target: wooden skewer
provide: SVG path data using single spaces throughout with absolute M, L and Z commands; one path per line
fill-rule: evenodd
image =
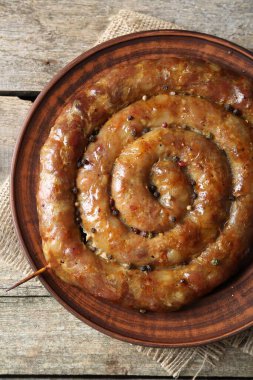
M 50 266 L 48 263 L 47 265 L 36 271 L 29 275 L 12 286 L 5 291 L 7 292 L 11 290 L 28 281 L 35 277 L 36 277 L 46 271 L 46 270 L 50 268 Z

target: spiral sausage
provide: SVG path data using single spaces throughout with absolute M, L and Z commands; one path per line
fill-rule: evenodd
M 251 124 L 253 120 L 252 83 L 247 79 L 227 71 L 212 63 L 175 58 L 136 62 L 131 66 L 123 64 L 105 73 L 90 85 L 85 86 L 73 96 L 55 122 L 41 152 L 41 165 L 37 201 L 40 229 L 45 257 L 57 275 L 63 280 L 95 295 L 130 307 L 149 310 L 176 309 L 209 292 L 235 272 L 251 243 L 253 222 L 253 152 Z

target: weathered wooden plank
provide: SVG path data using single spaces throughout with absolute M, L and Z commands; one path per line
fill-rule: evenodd
M 14 97 L 0 97 L 0 162 L 0 184 L 6 177 L 10 171 L 11 158 L 17 137 L 28 110 L 31 106 L 31 102 L 22 100 L 18 98 Z
M 0 355 L 1 359 L 0 374 L 27 375 L 59 375 L 63 374 L 68 375 L 130 375 L 153 376 L 164 376 L 165 372 L 159 365 L 136 351 L 134 346 L 112 339 L 90 328 L 75 318 L 58 304 L 52 297 L 0 297 L 0 333 L 1 339 L 0 344 L 1 348 Z M 211 371 L 203 371 L 202 376 L 215 376 L 248 377 L 252 376 L 252 358 L 233 349 L 229 349 L 223 362 Z M 192 375 L 193 371 L 185 370 L 184 375 Z
M 141 354 L 136 353 L 132 346 L 109 338 L 88 327 L 75 318 L 64 309 L 53 299 L 49 295 L 40 283 L 33 280 L 9 293 L 5 292 L 6 287 L 20 279 L 21 273 L 0 261 L 0 353 L 0 357 L 4 359 L 0 366 L 0 374 L 13 374 L 40 375 L 44 374 L 61 375 L 80 375 L 84 374 L 93 375 L 121 375 L 162 376 L 166 373 L 155 363 L 147 359 Z M 234 349 L 228 348 L 224 361 L 222 361 L 215 370 L 205 370 L 202 375 L 211 376 L 232 376 L 236 378 L 240 376 L 252 376 L 253 369 L 252 358 Z M 193 371 L 186 370 L 183 375 L 192 375 Z M 12 357 L 17 357 L 14 367 Z M 50 342 L 44 343 L 50 336 Z M 55 363 L 55 356 L 59 357 Z M 138 355 L 138 364 L 135 362 Z
M 56 375 L 52 377 L 53 376 L 44 376 L 46 375 L 35 377 L 37 376 L 28 376 L 30 377 L 23 375 L 22 379 L 36 380 L 41 379 L 45 380 L 60 379 L 77 380 L 75 379 L 88 380 L 97 380 L 95 379 L 104 380 L 116 380 L 121 379 L 134 380 L 138 379 L 139 380 L 165 380 L 174 379 L 173 377 L 169 376 L 140 376 L 136 377 L 130 376 L 109 376 L 111 375 L 105 376 L 92 376 L 92 377 L 84 375 L 70 376 L 66 375 L 66 376 L 62 375 L 58 376 Z M 7 376 L 0 376 L 0 380 L 1 379 L 7 380 L 6 379 L 20 380 L 20 377 L 12 376 Z M 192 376 L 180 376 L 180 380 L 192 380 Z M 236 377 L 236 380 L 252 380 L 252 377 Z M 212 380 L 221 380 L 221 378 L 219 377 L 213 377 L 208 379 Z M 197 377 L 197 380 L 206 380 L 206 377 L 205 377 L 199 376 L 201 377 Z M 230 380 L 233 378 L 229 377 L 222 377 L 222 380 Z
M 174 379 L 173 377 L 169 376 L 140 376 L 136 377 L 130 376 L 110 376 L 112 375 L 104 376 L 92 376 L 92 377 L 84 375 L 80 376 L 81 375 L 74 376 L 63 375 L 58 376 L 56 375 L 52 376 L 54 377 L 45 375 L 41 376 L 29 376 L 23 375 L 22 379 L 36 380 L 41 379 L 45 380 L 58 379 L 63 379 L 74 380 L 78 379 L 87 380 L 97 380 L 95 379 L 104 380 L 116 380 L 121 379 L 134 380 L 138 379 L 139 380 L 165 380 Z M 1 376 L 0 374 L 0 379 L 7 379 L 20 380 L 20 377 L 12 376 Z M 180 376 L 180 380 L 192 380 L 192 376 Z M 236 380 L 252 380 L 252 377 L 236 377 Z M 221 378 L 219 377 L 211 377 L 210 380 L 221 380 Z M 229 377 L 222 377 L 222 380 L 230 380 L 233 378 Z M 205 377 L 199 376 L 201 377 L 197 377 L 198 380 L 206 380 L 206 377 Z
M 50 296 L 48 292 L 41 283 L 38 279 L 33 279 L 26 283 L 8 292 L 5 291 L 12 285 L 21 280 L 24 276 L 20 271 L 5 263 L 0 256 L 0 297 L 33 297 L 31 296 L 40 297 L 48 297 Z
M 0 91 L 40 91 L 56 72 L 71 60 L 95 43 L 98 36 L 108 23 L 111 15 L 116 14 L 122 7 L 122 3 L 117 0 L 106 0 L 101 8 L 101 0 L 86 0 L 82 2 L 75 0 L 47 0 L 27 1 L 12 0 L 2 0 L 0 4 L 0 48 L 1 52 L 0 65 L 1 69 L 0 86 Z M 124 8 L 138 11 L 177 23 L 186 29 L 195 30 L 213 34 L 229 39 L 248 48 L 253 49 L 253 30 L 252 26 L 253 4 L 252 0 L 215 0 L 211 1 L 205 0 L 156 0 L 124 0 Z

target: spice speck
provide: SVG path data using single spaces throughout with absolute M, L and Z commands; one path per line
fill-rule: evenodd
M 77 165 L 78 170 L 82 165 L 82 160 L 78 160 Z
M 137 132 L 136 129 L 132 129 L 131 132 L 130 132 L 133 137 L 136 137 L 137 136 Z
M 90 135 L 88 139 L 89 142 L 95 142 L 97 138 L 96 137 L 95 135 Z
M 148 234 L 148 238 L 151 239 L 155 237 L 156 235 L 156 233 L 154 232 L 149 232 Z
M 140 234 L 140 230 L 138 228 L 132 227 L 129 229 L 136 234 Z
M 85 165 L 89 165 L 90 163 L 87 159 L 83 159 L 82 161 L 82 165 L 85 166 Z
M 224 106 L 225 110 L 229 112 L 233 112 L 234 111 L 234 107 L 230 104 L 225 104 Z
M 146 231 L 141 231 L 140 234 L 141 236 L 147 238 L 149 233 Z
M 186 167 L 187 165 L 187 163 L 181 160 L 178 161 L 178 166 L 181 167 Z
M 152 271 L 152 267 L 149 265 L 144 265 L 140 267 L 140 270 L 143 272 L 151 272 Z
M 110 196 L 109 203 L 112 208 L 115 204 L 115 202 L 113 198 L 111 197 Z
M 195 192 L 193 192 L 192 197 L 193 199 L 197 199 L 198 198 L 198 194 Z
M 215 266 L 219 265 L 220 261 L 216 258 L 215 258 L 211 260 L 211 264 L 214 266 Z
M 149 185 L 148 187 L 150 192 L 153 193 L 157 190 L 157 187 L 154 185 Z
M 118 216 L 119 214 L 119 209 L 118 211 L 115 207 L 113 210 L 112 208 L 112 215 L 114 216 Z
M 234 109 L 233 112 L 234 115 L 237 116 L 241 116 L 242 112 L 238 109 Z
M 100 131 L 99 128 L 95 128 L 92 133 L 94 135 L 98 135 L 99 131 Z
M 145 127 L 142 131 L 142 135 L 143 135 L 149 132 L 150 130 L 150 128 L 149 127 Z
M 180 161 L 180 158 L 177 156 L 172 156 L 172 161 L 176 163 Z
M 160 196 L 160 192 L 156 191 L 153 193 L 153 195 L 155 198 L 159 198 Z

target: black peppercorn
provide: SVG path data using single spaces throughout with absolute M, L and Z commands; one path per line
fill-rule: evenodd
M 80 168 L 82 165 L 82 160 L 78 160 L 77 164 L 77 168 Z
M 152 267 L 149 265 L 144 265 L 140 267 L 140 270 L 144 272 L 151 272 L 152 271 Z
M 136 129 L 132 129 L 131 132 L 130 132 L 133 137 L 136 137 L 137 136 L 137 132 Z
M 157 187 L 154 185 L 149 185 L 148 187 L 150 192 L 153 193 L 157 190 Z
M 136 234 L 140 234 L 140 230 L 134 227 L 131 227 L 130 230 Z
M 83 159 L 82 161 L 82 165 L 85 166 L 85 165 L 89 165 L 90 163 L 87 159 Z
M 147 133 L 150 131 L 150 128 L 146 127 L 142 130 L 142 135 L 146 134 Z
M 128 121 L 130 121 L 134 119 L 135 118 L 131 115 L 130 114 L 127 118 Z
M 156 190 L 153 194 L 153 195 L 155 198 L 159 198 L 160 197 L 160 193 L 157 191 Z
M 169 219 L 172 223 L 175 223 L 177 219 L 176 218 L 175 216 L 170 216 Z
M 92 233 L 96 233 L 96 228 L 91 228 L 91 231 Z
M 95 142 L 96 140 L 96 136 L 94 135 L 90 135 L 88 139 L 89 142 Z
M 83 230 L 81 226 L 80 229 L 81 241 L 85 244 L 87 241 L 87 235 Z
M 233 112 L 233 114 L 237 116 L 241 116 L 242 112 L 238 109 L 234 109 Z
M 118 210 L 114 208 L 113 210 L 112 208 L 112 215 L 117 216 L 119 215 L 119 210 Z
M 219 265 L 220 263 L 221 262 L 217 259 L 215 258 L 211 260 L 211 264 L 215 266 Z
M 225 104 L 224 106 L 225 110 L 229 112 L 233 112 L 234 111 L 234 107 L 233 106 L 229 104 Z
M 75 194 L 77 194 L 78 190 L 77 187 L 73 187 L 72 189 L 72 193 Z

